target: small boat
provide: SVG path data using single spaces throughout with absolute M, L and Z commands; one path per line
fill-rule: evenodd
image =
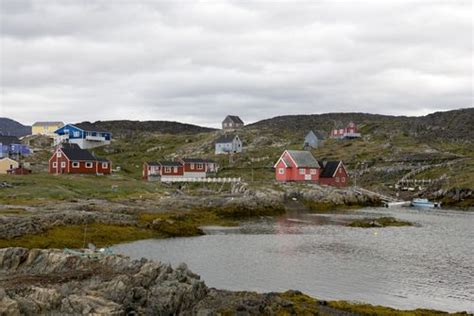
M 417 198 L 418 199 L 413 199 L 410 205 L 413 207 L 420 207 L 433 208 L 437 208 L 441 207 L 441 203 L 439 202 L 431 202 L 427 199 L 423 199 Z

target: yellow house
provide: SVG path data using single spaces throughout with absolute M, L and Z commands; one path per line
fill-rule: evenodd
M 32 134 L 35 135 L 40 135 L 55 136 L 54 132 L 58 129 L 64 126 L 64 122 L 37 122 L 33 124 L 32 129 Z
M 1 159 L 0 160 L 0 174 L 7 174 L 7 171 L 11 169 L 14 169 L 19 167 L 19 163 L 16 161 L 12 159 L 6 157 Z

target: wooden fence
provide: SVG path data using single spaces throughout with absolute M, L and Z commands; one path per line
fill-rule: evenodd
M 171 183 L 188 182 L 209 183 L 239 183 L 241 182 L 241 178 L 224 178 L 226 177 L 218 178 L 202 178 L 182 177 L 162 177 L 160 182 Z

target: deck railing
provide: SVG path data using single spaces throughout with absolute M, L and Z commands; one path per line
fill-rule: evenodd
M 241 178 L 202 178 L 182 177 L 161 177 L 161 182 L 173 183 L 176 182 L 190 182 L 209 183 L 237 183 L 241 182 Z

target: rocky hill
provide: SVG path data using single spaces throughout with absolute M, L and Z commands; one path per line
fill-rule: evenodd
M 474 138 L 474 108 L 469 108 L 450 111 L 433 113 L 425 116 L 417 117 L 395 116 L 379 115 L 363 113 L 335 113 L 308 115 L 294 115 L 280 116 L 260 121 L 250 125 L 246 129 L 256 129 L 268 132 L 273 132 L 277 135 L 286 132 L 299 132 L 311 130 L 311 129 L 321 131 L 327 135 L 331 129 L 346 125 L 351 121 L 356 122 L 364 134 L 373 134 L 377 135 L 384 134 L 402 133 L 421 140 L 444 139 L 454 141 L 458 140 L 465 141 L 472 141 Z
M 0 135 L 9 135 L 13 136 L 22 137 L 31 134 L 31 126 L 26 126 L 14 120 L 7 118 L 0 117 Z
M 116 120 L 112 121 L 97 121 L 93 123 L 87 122 L 80 123 L 89 125 L 93 128 L 102 129 L 112 132 L 114 136 L 118 137 L 125 136 L 130 136 L 135 134 L 146 133 L 176 134 L 188 134 L 203 133 L 215 131 L 215 129 L 189 124 L 167 121 L 142 121 L 120 120 Z

